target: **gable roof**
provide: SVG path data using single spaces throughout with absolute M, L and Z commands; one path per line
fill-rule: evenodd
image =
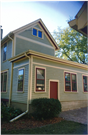
M 13 36 L 14 34 L 23 30 L 36 24 L 36 23 L 40 23 L 39 24 L 47 35 L 50 40 L 53 44 L 55 48 L 55 50 L 58 50 L 59 48 L 55 40 L 52 36 L 47 28 L 41 19 L 37 19 L 39 20 L 36 20 L 28 24 L 17 29 L 13 31 L 12 31 L 5 36 L 2 40 L 1 43 L 2 43 L 9 39 L 8 36 Z

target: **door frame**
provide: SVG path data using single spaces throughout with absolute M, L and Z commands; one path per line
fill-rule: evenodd
M 60 90 L 59 80 L 49 79 L 49 99 L 50 97 L 50 82 L 57 82 L 58 84 L 58 88 L 57 89 L 58 93 L 57 97 L 58 95 L 58 100 L 60 100 L 60 93 L 59 88 Z

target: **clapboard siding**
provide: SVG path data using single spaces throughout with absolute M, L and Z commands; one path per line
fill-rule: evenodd
M 9 99 L 10 86 L 11 80 L 11 63 L 7 60 L 12 57 L 12 41 L 8 41 L 7 44 L 7 50 L 6 61 L 3 61 L 3 52 L 4 46 L 1 47 L 1 69 L 2 73 L 4 70 L 8 70 L 7 75 L 7 92 L 5 93 L 1 93 L 1 98 L 8 99 Z
M 29 69 L 29 65 L 24 65 L 26 66 L 20 66 L 18 68 L 14 68 L 13 71 L 13 80 L 12 93 L 12 102 L 26 103 L 27 103 L 28 87 L 28 81 Z M 24 92 L 23 93 L 17 92 L 18 78 L 18 69 L 20 68 L 24 68 Z M 17 64 L 19 65 L 19 63 Z M 22 63 L 23 65 L 23 62 Z
M 43 39 L 32 35 L 32 29 L 34 28 L 29 28 L 31 29 L 28 29 L 19 34 L 20 35 L 24 37 L 29 38 L 33 40 L 38 41 L 42 43 L 46 44 L 50 46 L 52 46 L 48 39 L 47 38 L 43 32 Z M 41 31 L 41 28 L 37 25 L 36 24 L 35 28 L 39 28 Z
M 56 80 L 60 81 L 59 82 L 59 91 L 60 101 L 73 101 L 80 100 L 78 101 L 83 100 L 87 100 L 88 93 L 84 93 L 83 91 L 83 88 L 82 75 L 87 73 L 86 72 L 86 71 L 82 69 L 77 68 L 59 64 L 60 63 L 57 63 L 46 61 L 42 59 L 34 58 L 34 60 L 32 60 L 37 63 L 35 63 L 33 65 L 33 72 L 32 87 L 32 96 L 33 100 L 35 98 L 45 97 L 49 97 L 49 79 Z M 35 66 L 42 67 L 46 68 L 46 92 L 44 93 L 36 93 L 34 92 L 35 78 Z M 69 93 L 64 91 L 65 82 L 64 81 L 64 71 L 65 73 L 66 69 L 63 69 L 64 66 L 64 68 L 68 68 L 67 69 L 68 72 L 72 72 L 77 74 L 77 91 L 76 93 L 72 92 Z M 56 66 L 57 68 L 53 67 L 50 66 Z M 62 68 L 61 67 L 63 68 L 62 69 L 58 69 L 60 68 L 58 67 Z M 36 62 L 40 63 L 40 64 L 36 64 L 38 63 Z M 46 65 L 41 65 L 44 64 Z M 47 65 L 49 66 L 46 66 Z
M 50 55 L 54 55 L 54 49 L 43 46 L 35 43 L 33 43 L 29 41 L 23 40 L 25 39 L 16 38 L 16 55 L 26 51 L 28 50 L 32 50 L 46 54 Z

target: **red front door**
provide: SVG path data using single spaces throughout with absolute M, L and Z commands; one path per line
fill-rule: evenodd
M 58 82 L 50 81 L 50 98 L 58 99 Z

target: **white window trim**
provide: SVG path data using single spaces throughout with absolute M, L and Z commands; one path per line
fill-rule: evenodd
M 34 85 L 34 92 L 37 93 L 46 93 L 46 68 L 45 67 L 35 66 L 35 70 L 34 81 L 35 82 Z M 36 68 L 44 69 L 45 71 L 45 91 L 36 91 Z
M 83 76 L 87 76 L 88 78 L 88 75 L 82 74 L 82 83 L 83 92 L 84 94 L 88 93 L 88 92 L 84 92 L 84 86 L 83 83 L 84 84 L 83 80 Z
M 8 69 L 0 72 L 2 73 L 7 72 L 7 78 L 6 87 L 6 91 L 4 92 L 2 91 L 0 92 L 4 94 L 7 93 L 7 89 L 8 79 Z
M 24 80 L 25 76 L 24 78 L 25 74 L 25 67 L 21 67 L 23 68 L 19 68 L 18 70 L 18 74 L 19 76 L 19 70 L 23 70 L 22 69 L 24 70 L 23 81 L 23 91 L 18 91 L 18 76 L 17 77 L 17 93 L 24 93 L 24 84 L 25 78 Z
M 78 93 L 78 80 L 77 73 L 66 71 L 64 71 L 64 93 L 73 93 L 71 94 L 75 93 L 73 94 Z M 77 91 L 72 91 L 72 84 L 71 87 L 71 91 L 65 91 L 65 73 L 70 73 L 70 82 L 72 82 L 71 78 L 71 74 L 75 74 L 76 75 L 76 79 Z
M 34 37 L 38 37 L 38 38 L 43 39 L 44 39 L 44 35 L 42 30 L 35 27 L 33 27 L 32 30 L 32 34 Z M 33 35 L 33 29 L 36 29 L 37 31 L 37 36 Z M 40 38 L 38 35 L 38 31 L 41 31 L 42 33 L 42 38 Z

